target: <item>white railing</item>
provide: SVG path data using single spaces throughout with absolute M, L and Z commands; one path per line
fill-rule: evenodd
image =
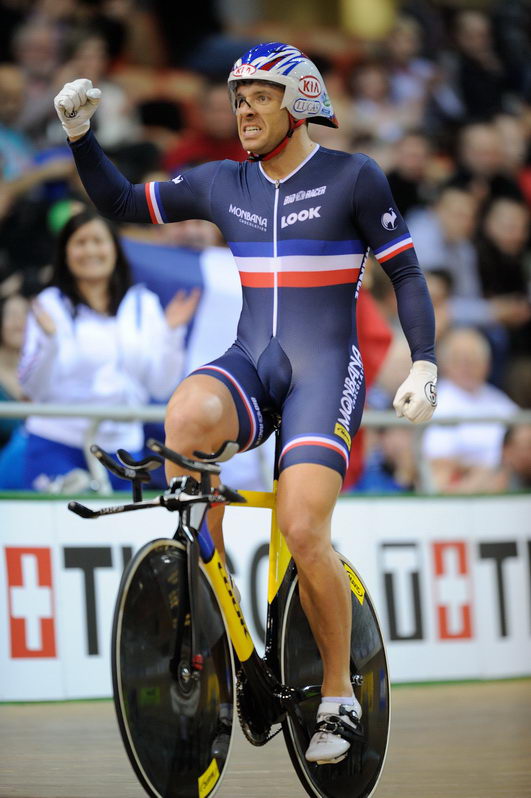
M 87 429 L 84 444 L 84 450 L 89 470 L 93 478 L 101 486 L 100 493 L 110 493 L 110 487 L 105 468 L 90 453 L 90 446 L 95 440 L 98 427 L 102 420 L 154 422 L 163 422 L 165 417 L 165 405 L 155 405 L 128 407 L 82 404 L 56 404 L 21 402 L 0 402 L 0 418 L 18 418 L 22 419 L 33 416 L 90 418 L 92 422 Z M 427 424 L 411 425 L 406 419 L 396 417 L 394 411 L 365 410 L 362 420 L 362 427 L 368 428 L 397 427 L 401 426 L 409 428 L 414 434 L 414 449 L 418 466 L 421 492 L 432 493 L 433 489 L 427 465 L 421 453 L 421 444 L 422 434 Z M 459 416 L 434 417 L 428 424 L 436 424 L 440 426 L 454 426 L 462 423 L 471 424 L 499 423 L 504 425 L 531 424 L 531 410 L 521 410 L 509 417 L 497 415 L 488 415 L 471 418 Z

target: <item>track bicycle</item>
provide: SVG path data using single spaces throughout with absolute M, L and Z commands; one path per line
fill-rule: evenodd
M 237 451 L 237 444 L 228 441 L 214 454 L 194 452 L 195 461 L 183 456 L 152 439 L 147 444 L 153 454 L 136 462 L 124 449 L 117 452 L 118 461 L 97 446 L 90 447 L 94 455 L 115 474 L 131 481 L 134 502 L 93 510 L 73 500 L 68 509 L 85 518 L 162 507 L 179 515 L 175 537 L 150 540 L 137 552 L 124 571 L 116 600 L 112 633 L 112 670 L 114 703 L 122 739 L 131 764 L 146 793 L 154 798 L 208 798 L 218 791 L 229 760 L 236 712 L 244 735 L 251 744 L 261 747 L 282 730 L 292 764 L 307 794 L 319 798 L 368 798 L 373 795 L 384 765 L 390 726 L 390 692 L 385 648 L 375 608 L 360 575 L 346 558 L 338 554 L 350 581 L 352 605 L 351 656 L 351 681 L 363 711 L 360 729 L 344 760 L 334 765 L 309 763 L 304 754 L 314 729 L 322 679 L 321 657 L 299 601 L 297 570 L 275 521 L 275 486 L 272 493 L 238 492 L 219 483 L 220 464 Z M 222 503 L 271 509 L 266 636 L 263 658 L 257 653 L 232 583 L 203 521 L 210 506 Z M 163 465 L 164 458 L 195 474 L 173 478 L 167 491 L 153 499 L 143 499 L 142 485 L 150 481 L 150 471 Z

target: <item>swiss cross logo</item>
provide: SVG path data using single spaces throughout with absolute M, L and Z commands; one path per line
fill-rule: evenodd
M 438 542 L 433 544 L 437 618 L 439 629 L 439 636 L 440 640 L 469 639 L 473 636 L 472 623 L 471 589 L 467 547 L 465 541 L 454 541 L 450 542 Z
M 320 81 L 313 76 L 309 75 L 300 78 L 299 81 L 298 86 L 300 93 L 306 97 L 313 98 L 319 97 L 322 90 Z
M 5 547 L 7 573 L 9 619 L 11 640 L 11 657 L 15 659 L 20 658 L 56 658 L 56 638 L 52 581 L 51 552 L 49 548 L 31 548 Z

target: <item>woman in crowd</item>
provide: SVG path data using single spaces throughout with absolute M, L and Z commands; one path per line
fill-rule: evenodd
M 185 297 L 179 292 L 163 310 L 157 296 L 141 284 L 132 285 L 129 267 L 115 232 L 108 222 L 88 208 L 70 218 L 59 233 L 53 274 L 49 286 L 34 299 L 28 320 L 19 373 L 22 390 L 31 401 L 52 403 L 115 405 L 121 407 L 144 405 L 151 399 L 164 401 L 172 394 L 182 375 L 185 329 L 198 303 L 197 293 Z M 27 421 L 28 440 L 25 455 L 25 484 L 27 488 L 49 489 L 57 478 L 87 467 L 82 447 L 91 421 L 86 418 L 57 418 L 30 416 Z M 100 425 L 94 439 L 101 447 L 112 452 L 122 448 L 140 456 L 143 446 L 141 422 L 104 421 Z M 124 487 L 124 481 L 111 477 L 113 487 Z
M 18 363 L 23 341 L 25 324 L 28 310 L 28 301 L 22 294 L 14 293 L 3 300 L 0 306 L 0 402 L 6 401 L 10 402 L 23 400 L 22 390 L 18 378 Z M 26 437 L 22 420 L 13 418 L 0 418 L 0 490 L 21 488 L 20 453 L 25 445 Z
M 20 401 L 23 397 L 18 378 L 18 363 L 22 346 L 26 319 L 28 310 L 28 300 L 20 294 L 14 294 L 4 299 L 0 305 L 0 401 Z M 17 419 L 0 419 L 0 447 L 7 443 L 13 431 L 19 423 Z

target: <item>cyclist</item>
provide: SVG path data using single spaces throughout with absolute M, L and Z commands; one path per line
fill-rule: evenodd
M 351 600 L 346 576 L 331 545 L 331 517 L 348 462 L 351 439 L 359 427 L 364 399 L 363 368 L 357 342 L 355 315 L 356 301 L 370 247 L 395 286 L 400 320 L 412 354 L 412 369 L 394 398 L 395 411 L 415 423 L 429 420 L 436 404 L 433 309 L 408 230 L 394 202 L 386 177 L 373 160 L 362 154 L 349 154 L 320 147 L 309 137 L 308 122 L 337 127 L 337 121 L 321 75 L 312 61 L 295 47 L 277 42 L 255 46 L 234 64 L 228 79 L 229 94 L 236 116 L 240 140 L 249 157 L 246 162 L 223 161 L 204 163 L 168 181 L 133 186 L 108 160 L 89 127 L 101 93 L 85 78 L 66 84 L 55 99 L 56 109 L 72 146 L 77 168 L 88 194 L 101 213 L 119 221 L 164 223 L 198 217 L 217 223 L 235 258 L 243 288 L 243 306 L 235 343 L 221 357 L 192 373 L 181 383 L 167 406 L 166 445 L 188 456 L 196 449 L 213 452 L 227 439 L 237 440 L 242 451 L 260 445 L 281 418 L 277 504 L 278 522 L 297 565 L 302 603 L 323 660 L 322 699 L 306 758 L 323 764 L 341 761 L 361 730 L 361 708 L 353 694 L 349 673 Z M 224 550 L 219 519 L 211 530 L 219 549 Z

